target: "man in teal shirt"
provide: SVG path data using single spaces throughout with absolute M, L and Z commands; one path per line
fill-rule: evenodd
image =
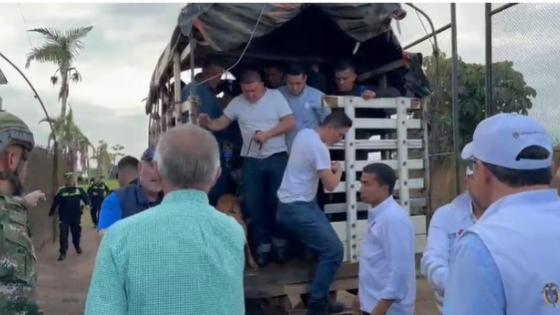
M 207 194 L 220 174 L 219 150 L 217 142 L 211 133 L 196 126 L 191 125 L 174 128 L 162 135 L 156 149 L 155 160 L 165 197 L 160 205 L 118 222 L 105 235 L 99 249 L 86 304 L 85 315 L 153 314 L 240 315 L 245 314 L 243 293 L 244 245 L 245 241 L 242 227 L 233 219 L 217 211 L 209 205 Z

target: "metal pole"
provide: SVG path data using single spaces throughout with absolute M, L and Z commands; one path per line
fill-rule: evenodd
M 493 70 L 492 65 L 492 22 L 491 3 L 486 3 L 485 6 L 485 61 L 486 65 L 485 90 L 486 95 L 485 102 L 485 112 L 486 118 L 495 114 L 495 110 L 493 104 L 493 91 L 492 84 L 493 78 L 492 74 Z
M 58 189 L 58 143 L 54 126 L 46 108 L 40 97 L 34 87 L 22 71 L 12 62 L 5 55 L 0 52 L 0 56 L 9 64 L 21 75 L 33 92 L 35 97 L 38 101 L 44 113 L 50 128 L 53 139 L 53 156 L 52 179 L 52 188 L 51 193 L 53 197 Z M 52 241 L 55 242 L 56 240 L 57 223 L 58 219 L 54 215 L 53 217 L 52 223 L 53 229 L 53 237 Z
M 453 141 L 455 164 L 455 184 L 456 194 L 460 193 L 460 176 L 459 141 L 459 122 L 458 115 L 459 117 L 458 106 L 458 66 L 457 43 L 457 35 L 456 12 L 456 3 L 451 3 L 451 23 L 452 55 L 452 107 Z
M 451 28 L 451 24 L 450 23 L 436 30 L 431 33 L 424 36 L 408 44 L 403 47 L 403 50 L 406 50 L 423 42 L 427 39 L 431 37 L 434 37 L 434 39 L 436 35 L 442 32 L 447 30 L 447 29 Z

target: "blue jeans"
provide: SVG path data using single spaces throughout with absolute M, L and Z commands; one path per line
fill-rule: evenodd
M 256 247 L 257 253 L 267 253 L 271 251 L 273 238 L 275 242 L 275 246 L 285 246 L 284 234 L 280 228 L 276 225 L 276 210 L 278 203 L 277 192 L 282 180 L 287 163 L 288 157 L 286 152 L 275 154 L 265 159 L 245 158 L 243 166 L 243 194 L 245 215 L 250 221 L 251 238 Z
M 285 204 L 280 202 L 278 207 L 277 220 L 287 231 L 295 234 L 304 245 L 318 253 L 319 259 L 314 278 L 310 290 L 310 295 L 311 299 L 321 299 L 327 297 L 332 283 L 343 259 L 343 246 L 337 235 L 323 211 L 319 208 L 316 202 L 296 202 Z

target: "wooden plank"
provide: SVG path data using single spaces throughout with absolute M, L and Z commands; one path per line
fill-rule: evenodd
M 399 164 L 398 160 L 371 160 L 369 161 L 365 160 L 361 160 L 354 163 L 354 168 L 356 171 L 360 171 L 367 165 L 373 163 L 383 163 L 391 167 L 396 170 L 398 169 L 398 164 Z M 424 159 L 412 159 L 407 161 L 407 166 L 409 170 L 420 170 L 424 169 Z M 339 163 L 344 170 L 345 168 L 346 162 L 340 161 Z
M 422 178 L 412 178 L 408 180 L 408 185 L 409 189 L 423 189 L 424 187 L 424 179 Z M 340 182 L 338 186 L 331 192 L 329 193 L 338 193 L 345 192 L 346 190 L 346 183 L 344 182 Z M 399 190 L 400 188 L 400 182 L 398 179 L 395 185 L 395 190 Z M 358 180 L 355 184 L 356 190 L 360 190 L 361 184 Z
M 338 213 L 345 213 L 347 210 L 347 203 L 332 203 L 330 204 L 325 204 L 324 209 L 325 213 L 329 214 Z M 427 204 L 426 198 L 421 197 L 419 198 L 411 198 L 410 201 L 411 208 L 424 208 Z M 368 209 L 369 205 L 359 202 L 357 208 L 358 211 L 364 211 Z
M 353 127 L 357 129 L 397 129 L 397 119 L 369 118 L 355 118 L 353 121 Z M 406 125 L 407 129 L 422 129 L 422 123 L 420 119 L 406 119 Z
M 415 233 L 417 235 L 426 235 L 426 215 L 415 215 L 410 217 L 414 225 Z M 346 221 L 341 221 L 339 222 L 332 222 L 331 224 L 333 228 L 342 242 L 345 242 L 347 238 L 346 227 Z M 362 239 L 365 237 L 369 225 L 367 220 L 358 220 L 356 224 L 356 236 L 358 240 Z
M 380 140 L 354 140 L 354 146 L 356 150 L 396 150 L 398 146 L 397 145 L 397 139 L 384 139 Z M 421 149 L 424 147 L 424 143 L 422 139 L 408 139 L 407 144 L 409 149 Z M 344 141 L 332 145 L 334 146 L 329 147 L 330 150 L 344 150 Z

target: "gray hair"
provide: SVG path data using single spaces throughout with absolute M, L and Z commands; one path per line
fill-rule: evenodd
M 163 180 L 178 188 L 187 189 L 199 186 L 213 185 L 220 164 L 219 147 L 215 138 L 210 132 L 195 125 L 190 124 L 173 128 L 164 133 L 159 139 L 154 157 L 159 172 Z

